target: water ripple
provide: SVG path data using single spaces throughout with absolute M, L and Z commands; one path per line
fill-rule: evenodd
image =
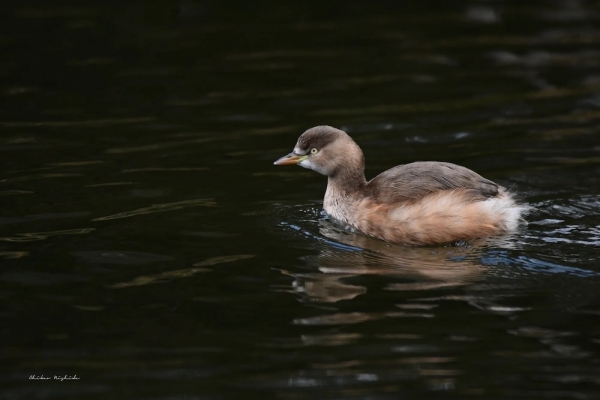
M 86 234 L 91 232 L 95 230 L 95 228 L 83 228 L 79 229 L 63 230 L 47 232 L 27 233 L 17 234 L 16 236 L 8 237 L 0 237 L 0 241 L 17 242 L 28 242 L 33 241 L 44 240 L 50 237 L 54 236 L 71 235 Z
M 203 199 L 196 199 L 177 202 L 160 204 L 156 204 L 151 206 L 102 217 L 93 219 L 92 221 L 102 221 L 118 219 L 160 212 L 163 212 L 181 209 L 186 207 L 201 206 L 207 206 L 209 207 L 217 205 L 211 198 L 205 198 Z
M 4 122 L 0 123 L 1 126 L 17 128 L 22 127 L 26 128 L 39 127 L 98 127 L 109 126 L 119 124 L 132 124 L 144 122 L 151 122 L 157 119 L 153 117 L 141 117 L 139 118 L 126 118 L 102 119 L 78 121 L 51 121 L 29 122 Z
M 33 191 L 17 190 L 6 190 L 4 191 L 0 191 L 0 196 L 21 195 L 19 194 L 29 194 L 34 193 Z

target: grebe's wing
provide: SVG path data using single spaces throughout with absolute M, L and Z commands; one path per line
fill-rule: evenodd
M 399 202 L 415 202 L 427 196 L 441 191 L 454 190 L 460 190 L 473 201 L 480 201 L 497 196 L 504 188 L 469 169 L 458 165 L 442 162 L 415 162 L 408 164 L 396 166 L 380 174 L 367 183 L 366 189 L 367 195 L 382 203 L 392 204 Z

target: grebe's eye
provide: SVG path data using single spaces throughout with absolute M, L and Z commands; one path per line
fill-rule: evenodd
M 310 152 L 311 154 L 315 154 L 318 153 L 318 149 L 316 148 L 312 148 Z

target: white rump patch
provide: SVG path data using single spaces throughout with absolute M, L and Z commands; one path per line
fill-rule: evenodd
M 480 203 L 487 213 L 498 215 L 498 214 L 503 215 L 504 223 L 508 231 L 513 231 L 517 229 L 520 223 L 524 222 L 522 215 L 527 213 L 530 208 L 525 205 L 518 205 L 509 193 L 505 193 L 500 197 L 490 198 Z

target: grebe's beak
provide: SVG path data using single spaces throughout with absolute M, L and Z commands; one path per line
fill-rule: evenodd
M 289 154 L 280 158 L 274 162 L 274 165 L 294 165 L 299 163 L 308 157 L 309 156 L 303 155 L 299 155 L 292 152 L 292 153 Z

